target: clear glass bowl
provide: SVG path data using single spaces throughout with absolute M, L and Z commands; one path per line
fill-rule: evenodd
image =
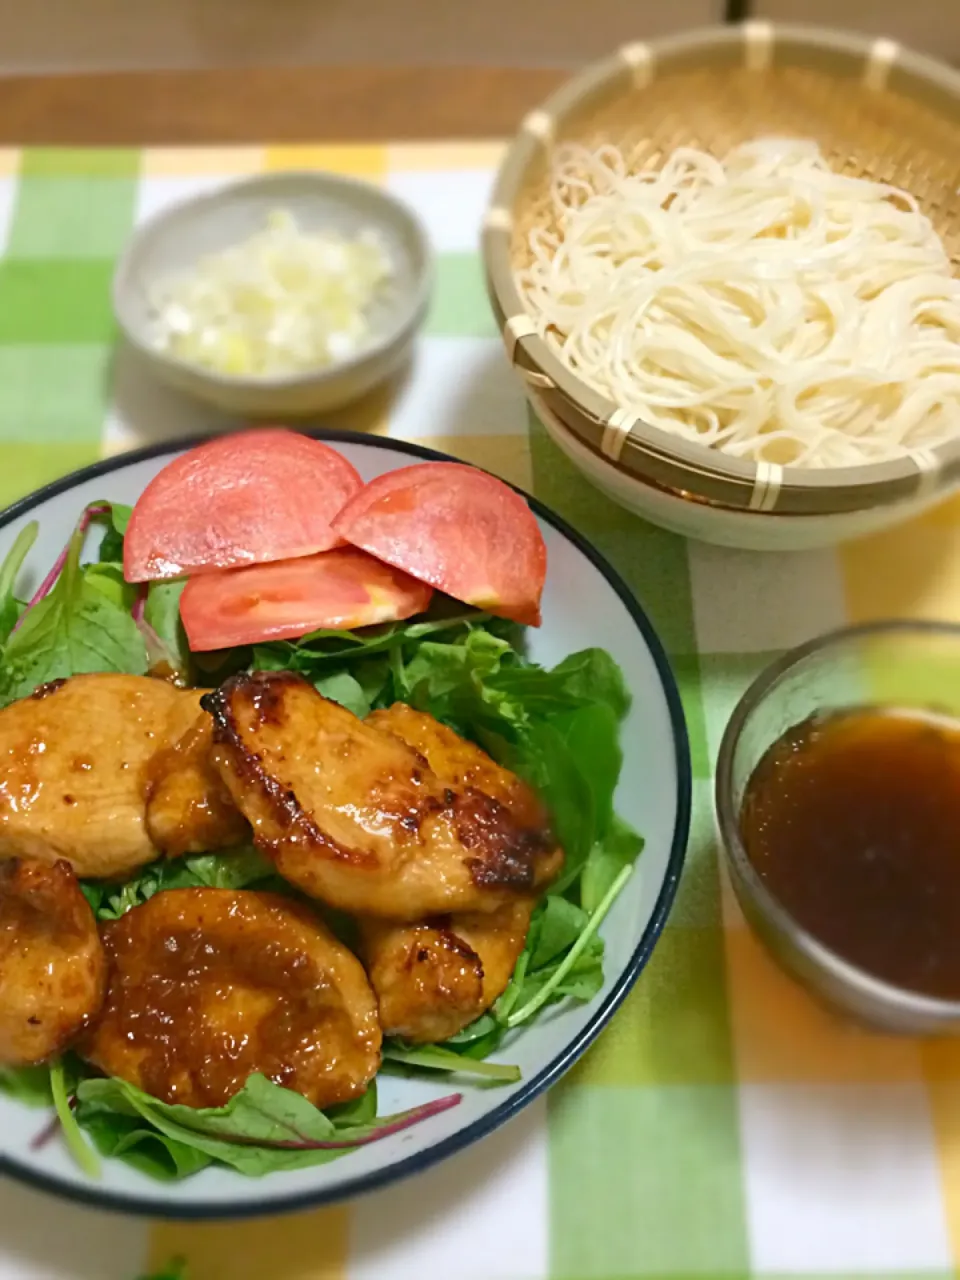
M 763 754 L 789 728 L 817 713 L 873 706 L 931 711 L 960 719 L 960 626 L 933 622 L 890 621 L 874 623 L 833 632 L 793 650 L 764 670 L 740 699 L 725 730 L 718 757 L 715 792 L 718 826 L 732 884 L 746 919 L 776 959 L 816 995 L 858 1020 L 887 1031 L 924 1035 L 960 1032 L 960 1003 L 905 990 L 878 978 L 837 955 L 799 924 L 771 892 L 749 860 L 741 840 L 739 817 L 746 785 Z

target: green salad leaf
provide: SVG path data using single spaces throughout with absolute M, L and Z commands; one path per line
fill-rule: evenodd
M 0 1091 L 6 1095 L 33 1107 L 49 1107 L 53 1105 L 53 1095 L 48 1065 L 15 1067 L 9 1066 L 0 1066 Z
M 613 814 L 609 826 L 602 839 L 593 846 L 582 869 L 579 888 L 581 905 L 590 914 L 596 910 L 625 867 L 631 867 L 636 861 L 644 847 L 644 839 L 617 815 Z
M 354 1101 L 320 1111 L 301 1095 L 254 1074 L 224 1108 L 199 1109 L 162 1102 L 121 1079 L 97 1077 L 69 1058 L 48 1066 L 4 1071 L 0 1086 L 18 1099 L 55 1108 L 61 1133 L 80 1164 L 90 1176 L 97 1176 L 99 1164 L 87 1137 L 100 1155 L 118 1158 L 156 1178 L 169 1181 L 187 1177 L 214 1163 L 225 1164 L 249 1176 L 326 1163 L 358 1147 L 412 1126 L 459 1103 L 458 1093 L 391 1116 L 378 1117 L 376 1083 Z
M 440 1071 L 471 1076 L 494 1084 L 515 1083 L 521 1079 L 522 1075 L 518 1066 L 471 1059 L 439 1044 L 408 1045 L 397 1039 L 391 1039 L 385 1044 L 383 1054 L 385 1062 L 432 1071 Z
M 181 1179 L 212 1163 L 224 1164 L 247 1176 L 310 1167 L 337 1159 L 351 1150 L 411 1126 L 460 1102 L 458 1094 L 391 1116 L 376 1118 L 376 1084 L 356 1103 L 322 1112 L 299 1094 L 275 1084 L 260 1075 L 253 1075 L 224 1108 L 199 1109 L 164 1103 L 118 1078 L 83 1080 L 78 1086 L 76 1116 L 79 1126 L 88 1132 L 101 1154 L 117 1157 L 156 1177 L 168 1180 Z
M 509 1028 L 514 1028 L 529 1020 L 546 1005 L 569 996 L 584 1001 L 593 998 L 601 990 L 603 979 L 603 945 L 597 930 L 632 872 L 632 868 L 628 866 L 622 869 L 595 910 L 582 918 L 582 925 L 562 954 L 552 951 L 550 963 L 537 966 L 535 955 L 522 972 L 522 979 L 516 991 L 517 975 L 522 971 L 519 964 L 503 997 L 508 1003 L 505 1009 L 499 1002 L 494 1006 L 496 1016 Z M 553 899 L 547 898 L 547 910 Z
M 154 656 L 154 662 L 166 662 L 172 671 L 185 677 L 189 677 L 193 664 L 185 632 L 180 617 L 180 598 L 187 580 L 177 580 L 151 583 L 148 588 L 143 610 L 143 621 L 150 630 L 150 638 L 159 642 L 158 650 Z
M 25 560 L 37 537 L 39 526 L 36 521 L 31 521 L 21 530 L 0 567 L 0 644 L 5 644 L 25 607 L 22 602 L 16 598 L 15 591 L 16 579 Z
M 107 882 L 86 880 L 81 882 L 81 887 L 97 919 L 102 921 L 118 919 L 134 907 L 141 905 L 162 890 L 205 887 L 235 889 L 252 887 L 290 890 L 287 882 L 280 880 L 269 863 L 254 847 L 250 846 L 209 854 L 189 855 L 176 859 L 160 859 L 140 869 L 129 879 L 120 885 Z
M 50 1063 L 41 1065 L 13 1067 L 9 1066 L 0 1067 L 0 1092 L 34 1107 L 53 1107 L 54 1101 Z M 78 1081 L 85 1073 L 85 1067 L 73 1054 L 68 1053 L 60 1060 L 66 1092 L 72 1095 Z
M 132 512 L 132 507 L 117 503 L 97 504 L 108 508 L 108 521 L 99 546 L 98 559 L 105 562 L 123 563 L 123 540 Z
M 43 683 L 81 673 L 110 671 L 143 674 L 147 671 L 147 655 L 141 634 L 125 603 L 122 576 L 105 561 L 81 567 L 80 558 L 90 517 L 86 511 L 67 547 L 62 569 L 48 593 L 25 611 L 4 645 L 0 667 L 0 706 L 27 695 Z
M 125 581 L 123 577 L 122 564 L 103 561 L 90 563 L 83 566 L 82 571 L 84 579 L 88 585 L 96 587 L 107 599 L 112 604 L 128 613 L 131 611 L 136 595 L 136 589 Z
M 133 510 L 128 505 L 99 504 L 108 510 L 108 522 L 100 543 L 98 560 L 104 571 L 115 575 L 123 591 L 122 602 L 138 623 L 146 647 L 148 664 L 152 670 L 165 665 L 171 673 L 189 683 L 193 668 L 193 661 L 180 617 L 179 604 L 187 580 L 157 581 L 138 587 L 125 582 L 122 568 L 124 537 Z M 86 572 L 95 571 L 91 566 Z
M 58 1060 L 50 1065 L 49 1072 L 51 1093 L 54 1107 L 65 1143 L 73 1156 L 79 1168 L 91 1178 L 96 1180 L 100 1175 L 100 1163 L 94 1151 L 87 1142 L 81 1130 L 78 1120 L 70 1106 L 67 1079 L 63 1063 Z
M 405 673 L 406 662 L 425 652 L 440 663 L 461 648 L 473 634 L 491 638 L 493 630 L 516 631 L 516 626 L 442 602 L 433 612 L 412 622 L 394 623 L 353 632 L 317 631 L 297 642 L 274 642 L 253 647 L 250 665 L 257 670 L 291 670 L 310 680 L 320 692 L 362 717 L 377 707 L 385 706 L 408 694 L 408 679 Z M 497 641 L 509 650 L 510 644 Z

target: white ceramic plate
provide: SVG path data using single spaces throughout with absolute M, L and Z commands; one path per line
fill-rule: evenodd
M 154 1216 L 191 1218 L 247 1216 L 304 1208 L 359 1193 L 423 1169 L 460 1150 L 503 1124 L 571 1067 L 613 1015 L 645 966 L 671 907 L 683 861 L 689 826 L 691 778 L 687 739 L 678 692 L 661 645 L 640 606 L 611 566 L 567 525 L 531 499 L 546 541 L 549 560 L 541 629 L 529 631 L 529 653 L 534 660 L 550 666 L 576 650 L 595 645 L 607 648 L 622 668 L 634 701 L 623 731 L 624 766 L 616 801 L 618 810 L 647 840 L 637 868 L 601 929 L 607 945 L 603 991 L 587 1005 L 561 1004 L 509 1038 L 495 1058 L 521 1066 L 522 1081 L 499 1089 L 462 1085 L 462 1104 L 419 1125 L 317 1168 L 250 1179 L 230 1170 L 211 1168 L 180 1183 L 159 1183 L 117 1161 L 105 1161 L 101 1180 L 94 1184 L 78 1171 L 61 1143 L 53 1141 L 34 1151 L 30 1144 L 47 1120 L 45 1114 L 0 1095 L 0 1170 L 33 1185 L 95 1206 Z M 0 557 L 5 553 L 23 525 L 35 518 L 41 531 L 28 561 L 36 575 L 45 572 L 67 540 L 84 505 L 99 498 L 132 504 L 152 477 L 191 441 L 132 453 L 89 467 L 34 494 L 0 515 Z M 346 433 L 317 433 L 337 446 L 367 480 L 417 459 L 444 459 L 444 455 L 407 444 Z M 379 1081 L 380 1112 L 389 1114 L 453 1091 L 449 1079 L 411 1080 L 385 1076 Z

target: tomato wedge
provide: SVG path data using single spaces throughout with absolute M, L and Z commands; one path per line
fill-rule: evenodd
M 306 557 L 197 575 L 188 580 L 180 600 L 181 617 L 192 651 L 200 652 L 274 640 L 297 638 L 317 629 L 346 630 L 403 619 L 425 610 L 433 593 L 430 587 L 354 548 L 344 547 Z
M 339 544 L 330 522 L 350 497 L 363 487 L 356 469 L 329 445 L 283 428 L 264 428 L 212 439 L 175 459 L 148 484 L 134 508 L 124 539 L 124 578 L 133 583 L 308 555 Z
M 353 497 L 334 521 L 334 529 L 350 543 L 459 600 L 498 615 L 535 626 L 540 624 L 540 604 L 546 571 L 546 548 L 537 522 L 526 502 L 501 480 L 467 465 L 437 462 L 414 465 L 379 476 Z

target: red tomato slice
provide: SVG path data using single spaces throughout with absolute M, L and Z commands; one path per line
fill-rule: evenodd
M 194 576 L 186 584 L 180 600 L 181 617 L 192 650 L 198 652 L 281 639 L 297 638 L 317 629 L 346 630 L 403 619 L 425 610 L 433 593 L 430 587 L 352 547 L 342 547 L 311 556 Z
M 331 528 L 331 520 L 363 483 L 351 464 L 327 444 L 282 428 L 265 428 L 216 438 L 175 459 L 148 484 L 133 510 L 124 541 L 124 576 L 128 581 L 139 582 L 308 555 L 331 548 L 341 541 Z
M 546 572 L 546 548 L 536 520 L 525 501 L 502 481 L 470 466 L 453 463 L 424 463 L 392 471 L 372 481 L 356 494 L 334 521 L 334 529 L 350 543 L 459 600 L 498 615 L 535 626 L 540 624 L 540 603 Z

